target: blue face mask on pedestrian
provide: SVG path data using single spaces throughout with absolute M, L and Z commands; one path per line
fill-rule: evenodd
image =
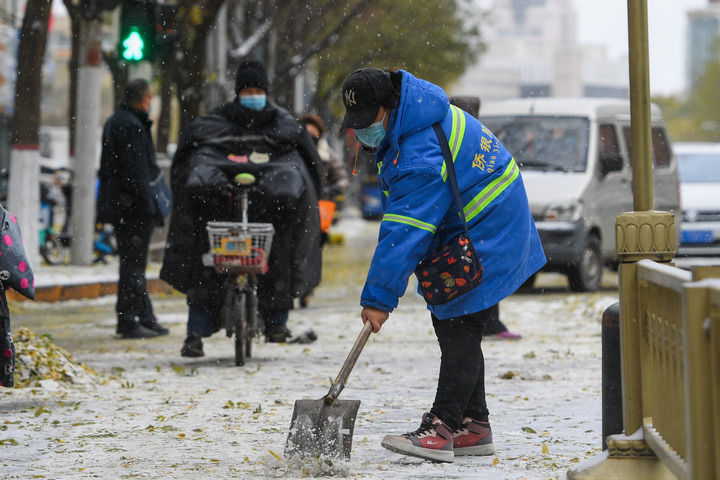
M 260 94 L 256 95 L 240 95 L 240 101 L 241 105 L 249 109 L 257 111 L 263 110 L 267 104 L 267 100 L 266 95 Z
M 355 130 L 355 134 L 359 142 L 365 146 L 371 148 L 377 148 L 382 142 L 386 134 L 386 131 L 383 125 L 385 117 L 385 113 L 380 121 L 376 122 L 365 128 Z

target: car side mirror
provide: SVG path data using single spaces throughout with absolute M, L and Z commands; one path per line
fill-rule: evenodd
M 609 173 L 613 171 L 618 171 L 622 170 L 624 162 L 622 155 L 616 155 L 614 156 L 604 157 L 600 158 L 600 172 L 603 177 Z

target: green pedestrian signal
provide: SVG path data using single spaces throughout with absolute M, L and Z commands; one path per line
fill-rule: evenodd
M 122 54 L 122 58 L 128 61 L 140 61 L 144 59 L 144 52 L 145 44 L 139 32 L 133 29 L 122 42 L 123 49 Z
M 155 61 L 155 39 L 156 31 L 155 2 L 148 0 L 125 0 L 122 5 L 120 28 L 117 45 L 118 56 L 123 60 L 128 62 Z

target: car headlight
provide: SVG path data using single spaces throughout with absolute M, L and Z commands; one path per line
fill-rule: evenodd
M 683 215 L 682 213 L 683 221 L 691 222 L 695 222 L 697 218 L 698 214 L 698 211 L 694 209 L 686 209 L 688 210 L 683 210 Z
M 547 208 L 545 214 L 545 220 L 550 221 L 566 221 L 573 222 L 577 220 L 581 217 L 583 208 L 581 203 L 575 203 L 571 204 L 552 205 Z

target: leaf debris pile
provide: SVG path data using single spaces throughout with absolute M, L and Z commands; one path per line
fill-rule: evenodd
M 43 387 L 42 382 L 46 380 L 76 384 L 86 384 L 96 380 L 96 373 L 92 369 L 77 361 L 66 351 L 53 343 L 47 335 L 38 335 L 24 327 L 17 330 L 13 335 L 16 351 L 15 382 L 17 388 L 32 386 Z

